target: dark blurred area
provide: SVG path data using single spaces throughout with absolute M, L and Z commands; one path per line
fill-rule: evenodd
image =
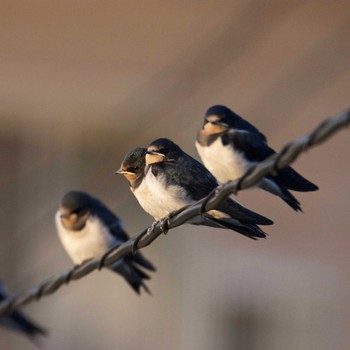
M 84 190 L 100 198 L 122 218 L 130 235 L 140 232 L 153 221 L 138 205 L 123 178 L 113 176 L 127 151 L 137 146 L 146 146 L 157 137 L 169 137 L 197 159 L 194 142 L 206 108 L 214 104 L 225 104 L 254 124 L 268 136 L 271 146 L 278 150 L 288 141 L 308 133 L 326 117 L 338 113 L 350 105 L 350 3 L 346 1 L 177 1 L 39 1 L 1 0 L 0 5 L 0 129 L 1 189 L 0 276 L 15 293 L 30 287 L 72 266 L 60 243 L 54 225 L 54 215 L 60 199 L 67 190 Z M 121 278 L 107 271 L 96 272 L 23 309 L 35 320 L 51 330 L 50 335 L 43 343 L 43 349 L 172 349 L 176 350 L 347 349 L 350 345 L 350 300 L 349 133 L 342 131 L 325 144 L 303 155 L 294 167 L 321 188 L 318 192 L 295 195 L 301 201 L 304 214 L 295 213 L 277 197 L 255 190 L 239 193 L 238 201 L 275 221 L 275 225 L 267 228 L 268 240 L 254 242 L 233 232 L 185 225 L 156 240 L 144 253 L 159 269 L 148 284 L 154 295 L 138 297 Z M 37 349 L 26 338 L 0 328 L 0 349 Z

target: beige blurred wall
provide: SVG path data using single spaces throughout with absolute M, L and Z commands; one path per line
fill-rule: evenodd
M 100 197 L 123 219 L 130 234 L 136 234 L 153 221 L 139 207 L 123 179 L 112 176 L 128 149 L 147 144 L 157 137 L 170 137 L 196 158 L 194 140 L 205 110 L 212 104 L 226 104 L 260 128 L 268 136 L 272 146 L 278 150 L 285 142 L 309 132 L 323 119 L 348 107 L 350 99 L 350 3 L 346 1 L 168 1 L 129 2 L 123 1 L 2 1 L 0 5 L 0 192 L 0 275 L 16 293 L 72 266 L 56 237 L 53 217 L 60 198 L 66 190 L 81 189 Z M 294 167 L 320 186 L 318 193 L 298 194 L 305 214 L 296 214 L 277 198 L 255 191 L 238 194 L 241 202 L 276 221 L 265 241 L 253 242 L 235 233 L 188 226 L 181 227 L 158 239 L 143 252 L 159 267 L 149 284 L 154 295 L 137 297 L 119 277 L 103 271 L 61 289 L 54 295 L 24 308 L 31 316 L 51 329 L 51 336 L 43 344 L 45 349 L 224 349 L 258 350 L 263 349 L 348 349 L 350 342 L 349 226 L 349 131 L 342 131 L 334 139 L 304 155 Z M 0 328 L 0 349 L 36 349 L 28 340 Z

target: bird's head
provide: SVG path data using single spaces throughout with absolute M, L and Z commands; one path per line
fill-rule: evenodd
M 126 178 L 131 186 L 136 180 L 140 178 L 144 175 L 145 165 L 146 165 L 145 158 L 147 149 L 145 148 L 138 147 L 129 152 L 124 158 L 120 167 L 115 173 L 117 175 L 122 175 Z
M 59 211 L 59 216 L 62 224 L 67 230 L 72 231 L 79 231 L 85 227 L 86 222 L 90 216 L 91 212 L 93 206 L 94 198 L 88 194 L 84 192 L 76 191 L 70 191 L 65 194 L 62 199 Z
M 209 136 L 211 135 L 222 134 L 228 131 L 231 126 L 232 122 L 232 116 L 233 112 L 225 106 L 216 105 L 209 108 L 206 113 L 204 117 L 204 122 L 202 127 L 202 131 L 205 135 Z
M 181 155 L 181 151 L 180 147 L 170 140 L 166 138 L 159 138 L 151 143 L 147 148 L 146 157 L 146 164 L 147 166 L 152 164 L 166 162 L 173 162 L 177 160 Z

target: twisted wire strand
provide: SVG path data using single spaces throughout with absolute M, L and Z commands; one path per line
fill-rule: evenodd
M 5 299 L 0 305 L 0 316 L 9 313 L 22 306 L 41 299 L 41 298 L 52 294 L 64 285 L 76 280 L 80 279 L 94 271 L 111 265 L 128 255 L 151 244 L 159 235 L 184 224 L 194 217 L 215 208 L 230 195 L 239 191 L 253 186 L 259 182 L 262 178 L 269 174 L 276 174 L 278 170 L 289 165 L 297 159 L 302 153 L 315 146 L 320 144 L 328 139 L 336 133 L 350 124 L 350 109 L 348 109 L 338 115 L 325 120 L 309 134 L 285 145 L 280 152 L 270 157 L 264 161 L 253 166 L 240 178 L 224 185 L 219 186 L 207 196 L 192 205 L 183 208 L 158 221 L 155 221 L 151 226 L 122 244 L 111 249 L 100 259 L 91 260 L 79 266 L 66 271 L 43 282 L 38 286 L 13 295 Z

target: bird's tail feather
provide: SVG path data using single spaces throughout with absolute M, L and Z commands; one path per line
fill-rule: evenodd
M 292 168 L 291 167 L 287 167 L 280 170 L 276 176 L 271 176 L 269 177 L 279 185 L 290 190 L 304 192 L 314 191 L 318 190 L 318 186 L 313 183 L 305 178 Z
M 260 238 L 265 238 L 266 236 L 265 232 L 262 231 L 257 225 L 251 224 L 245 224 L 241 223 L 237 220 L 223 219 L 218 219 L 210 215 L 206 214 L 204 214 L 205 217 L 212 222 L 218 225 L 218 227 L 231 229 L 243 235 L 252 239 L 256 240 Z
M 139 252 L 137 252 L 133 255 L 131 255 L 132 262 L 137 264 L 144 268 L 149 270 L 152 271 L 156 271 L 156 267 Z M 127 261 L 127 258 L 126 259 Z
M 122 263 L 117 264 L 117 265 L 112 267 L 112 270 L 118 273 L 124 277 L 124 278 L 138 295 L 139 293 L 140 295 L 141 287 L 149 294 L 151 294 L 150 290 L 148 288 L 144 282 L 144 280 L 146 280 L 150 279 L 150 276 L 139 268 L 137 267 L 133 264 L 129 262 L 129 263 L 124 262 Z
M 244 222 L 245 224 L 260 225 L 272 225 L 273 221 L 266 217 L 252 211 L 241 204 L 237 200 L 232 198 L 228 198 L 228 199 L 220 204 L 217 208 L 221 211 L 230 215 L 234 219 Z
M 14 311 L 10 316 L 13 322 L 12 322 L 16 329 L 25 333 L 33 340 L 39 336 L 39 335 L 43 336 L 47 336 L 48 335 L 48 331 L 44 328 L 40 326 L 25 315 L 22 313 L 18 311 Z
M 258 186 L 262 189 L 275 195 L 278 196 L 284 201 L 292 208 L 296 211 L 298 211 L 302 212 L 301 205 L 300 207 L 300 202 L 293 196 L 287 188 L 279 183 L 274 179 L 270 178 L 266 178 L 260 182 Z
M 299 202 L 286 188 L 282 187 L 280 187 L 282 193 L 281 198 L 282 199 L 292 208 L 297 212 L 299 212 L 297 211 L 303 212 Z

